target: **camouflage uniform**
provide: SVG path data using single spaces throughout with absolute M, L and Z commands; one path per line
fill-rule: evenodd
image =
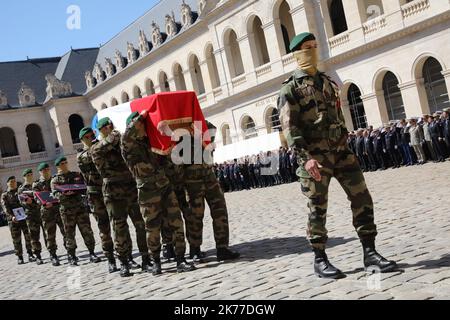
M 347 130 L 339 101 L 339 90 L 336 84 L 324 73 L 318 73 L 314 78 L 298 68 L 289 79 L 284 82 L 279 97 L 278 105 L 284 135 L 289 145 L 298 151 L 300 165 L 297 174 L 300 178 L 302 192 L 309 200 L 308 206 L 310 210 L 307 229 L 308 238 L 313 248 L 321 250 L 325 249 L 327 239 L 326 218 L 328 198 L 328 188 L 331 178 L 335 177 L 344 189 L 350 201 L 353 214 L 353 224 L 361 240 L 372 239 L 378 234 L 374 222 L 373 202 L 357 160 L 346 144 L 347 136 Z M 312 158 L 316 160 L 324 167 L 319 170 L 323 178 L 320 182 L 315 181 L 304 168 L 307 161 Z
M 31 184 L 25 184 L 18 188 L 18 193 L 20 202 L 25 211 L 27 218 L 26 220 L 30 234 L 31 242 L 33 253 L 38 255 L 42 252 L 42 247 L 40 241 L 40 233 L 42 222 L 39 204 L 34 200 L 34 197 Z M 32 200 L 31 204 L 26 204 L 26 197 Z
M 87 186 L 87 196 L 90 209 L 97 221 L 103 250 L 106 257 L 110 258 L 114 257 L 113 252 L 114 250 L 113 241 L 111 237 L 111 224 L 103 197 L 102 188 L 103 180 L 92 161 L 91 148 L 86 148 L 81 152 L 79 153 L 77 158 L 79 167 Z
M 154 259 L 159 260 L 161 249 L 161 229 L 164 218 L 166 219 L 169 230 L 169 234 L 172 234 L 175 242 L 175 252 L 177 256 L 184 257 L 185 249 L 185 239 L 183 222 L 175 193 L 173 191 L 169 180 L 165 174 L 164 169 L 157 162 L 149 147 L 148 137 L 140 138 L 136 136 L 135 122 L 141 119 L 140 115 L 132 121 L 127 127 L 126 131 L 122 137 L 122 141 L 121 145 L 123 157 L 137 183 L 139 204 L 143 218 L 144 217 L 147 234 L 147 243 Z
M 41 205 L 40 209 L 41 213 L 41 217 L 43 224 L 45 235 L 47 239 L 47 248 L 51 255 L 56 254 L 57 249 L 56 232 L 58 226 L 64 241 L 64 246 L 66 246 L 66 236 L 63 223 L 61 217 L 59 210 L 59 204 L 54 204 L 48 208 L 40 203 L 36 196 L 35 198 L 36 202 Z M 34 192 L 51 192 L 51 179 L 46 180 L 42 176 L 38 181 L 34 182 L 32 188 Z
M 137 198 L 136 184 L 122 157 L 120 150 L 120 132 L 113 130 L 109 136 L 95 144 L 91 149 L 92 159 L 98 171 L 103 179 L 102 191 L 107 211 L 113 222 L 113 226 L 115 246 L 122 262 L 126 260 L 131 254 L 132 244 L 127 221 L 129 215 L 136 230 L 137 243 L 141 255 L 148 255 L 148 248 L 146 240 L 145 225 L 144 221 L 140 213 Z
M 32 253 L 31 241 L 27 224 L 25 220 L 21 221 L 13 222 L 12 219 L 14 216 L 13 209 L 21 207 L 18 197 L 18 190 L 16 189 L 12 190 L 8 188 L 6 192 L 1 195 L 1 204 L 4 211 L 7 217 L 8 224 L 11 234 L 15 251 L 15 254 L 19 257 L 23 256 L 22 239 L 22 232 L 25 239 L 25 244 L 28 255 Z
M 70 255 L 75 255 L 75 251 L 77 247 L 76 240 L 75 241 L 76 227 L 78 226 L 86 246 L 89 252 L 94 252 L 95 246 L 95 241 L 92 229 L 91 227 L 89 214 L 86 212 L 84 206 L 81 205 L 82 201 L 82 196 L 79 192 L 72 195 L 64 195 L 61 191 L 56 190 L 56 186 L 61 185 L 81 183 L 82 179 L 79 173 L 73 172 L 69 172 L 64 174 L 60 173 L 51 179 L 51 188 L 54 195 L 60 202 L 60 213 L 63 221 L 66 234 L 67 244 L 67 250 Z

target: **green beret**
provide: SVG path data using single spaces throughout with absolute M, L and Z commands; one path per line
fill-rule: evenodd
M 304 42 L 317 39 L 316 38 L 313 34 L 308 32 L 304 32 L 304 33 L 299 34 L 292 39 L 294 40 L 291 41 L 289 49 L 292 51 L 290 52 L 298 50 L 299 48 Z
M 47 163 L 43 162 L 44 163 L 40 163 L 37 168 L 38 171 L 41 171 L 47 168 L 49 168 L 49 165 Z
M 25 176 L 31 173 L 33 173 L 32 169 L 28 168 L 29 169 L 25 169 L 22 173 L 22 176 Z
M 87 134 L 94 131 L 92 129 L 91 127 L 84 127 L 84 128 L 80 130 L 79 134 L 79 138 L 80 140 Z
M 134 112 L 128 116 L 128 118 L 126 120 L 126 125 L 128 126 L 134 118 L 138 117 L 139 115 L 140 114 L 136 111 L 137 112 Z
M 66 161 L 67 161 L 67 158 L 65 156 L 61 156 L 56 159 L 54 164 L 56 165 L 54 166 L 59 166 L 61 162 Z
M 9 178 L 8 176 L 7 182 L 12 181 L 10 180 L 14 180 L 17 178 L 14 176 L 10 176 Z
M 111 118 L 105 117 L 107 118 L 103 118 L 98 121 L 97 125 L 97 129 L 99 130 L 108 125 L 112 123 L 110 119 Z

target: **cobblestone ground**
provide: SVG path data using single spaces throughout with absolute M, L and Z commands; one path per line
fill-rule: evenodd
M 47 251 L 43 254 L 46 264 L 39 266 L 33 263 L 17 266 L 8 228 L 0 228 L 0 273 L 2 277 L 1 299 L 230 299 L 450 299 L 450 293 L 450 161 L 442 164 L 432 164 L 366 174 L 366 180 L 375 202 L 376 220 L 379 230 L 377 245 L 380 253 L 400 263 L 402 271 L 384 275 L 368 277 L 362 270 L 362 249 L 351 224 L 351 212 L 345 194 L 336 181 L 331 183 L 328 225 L 330 239 L 328 253 L 332 262 L 347 274 L 347 278 L 337 281 L 317 279 L 312 273 L 312 256 L 305 238 L 305 229 L 307 213 L 306 200 L 300 193 L 300 186 L 296 183 L 260 190 L 245 191 L 226 195 L 230 212 L 231 234 L 231 245 L 242 253 L 242 258 L 236 262 L 216 263 L 211 221 L 207 211 L 205 221 L 205 239 L 203 248 L 209 255 L 207 263 L 199 265 L 197 271 L 186 274 L 176 274 L 174 263 L 163 265 L 163 275 L 155 277 L 137 272 L 130 278 L 123 279 L 117 274 L 108 275 L 106 263 L 90 264 L 87 259 L 87 252 L 79 234 L 78 239 L 80 263 L 80 268 L 69 268 L 59 238 L 62 267 L 51 267 Z M 100 252 L 97 229 L 93 220 L 97 243 L 96 249 Z

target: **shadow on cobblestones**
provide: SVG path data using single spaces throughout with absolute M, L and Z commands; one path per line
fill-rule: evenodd
M 3 257 L 9 255 L 13 255 L 14 253 L 14 251 L 13 250 L 9 250 L 11 251 L 0 252 L 0 257 Z
M 450 254 L 447 254 L 438 259 L 430 260 L 423 260 L 413 264 L 407 264 L 405 263 L 399 264 L 399 267 L 403 269 L 418 267 L 420 267 L 417 269 L 437 269 L 450 267 Z

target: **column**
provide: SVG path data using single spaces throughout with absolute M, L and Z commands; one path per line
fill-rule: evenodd
M 231 78 L 228 65 L 228 61 L 226 55 L 225 48 L 223 47 L 213 52 L 215 56 L 218 71 L 218 75 L 220 80 L 221 88 L 222 86 L 223 95 L 228 96 L 230 95 L 229 83 L 231 83 Z
M 366 15 L 364 5 L 361 0 L 344 0 L 342 1 L 348 29 L 348 31 L 350 34 L 351 40 L 358 40 L 364 38 L 364 34 L 362 24 L 365 20 Z
M 275 25 L 275 20 L 270 22 L 262 26 L 266 40 L 269 57 L 270 61 L 273 65 L 273 69 L 277 70 L 282 67 L 281 60 L 281 55 L 280 44 L 278 40 L 278 34 Z M 280 65 L 278 69 L 277 63 Z
M 400 88 L 405 110 L 406 116 L 408 118 L 421 116 L 430 112 L 428 103 L 427 96 L 424 85 L 424 79 L 420 78 L 409 82 L 403 83 L 398 86 Z
M 310 32 L 317 35 L 317 30 L 315 24 L 314 8 L 311 6 L 313 5 L 311 1 L 306 2 L 303 0 L 299 0 L 300 4 L 297 7 L 290 10 L 290 12 L 293 22 L 296 35 L 303 32 Z
M 204 85 L 205 89 L 205 92 L 207 96 L 207 100 L 210 101 L 214 101 L 212 100 L 213 96 L 213 91 L 212 84 L 210 76 L 208 66 L 206 58 L 204 61 L 202 61 L 199 63 L 202 75 Z
M 167 79 L 169 84 L 169 91 L 174 91 L 176 90 L 176 86 L 174 77 L 171 77 Z
M 399 27 L 399 22 L 403 22 L 403 17 L 401 9 L 401 4 L 399 0 L 382 0 L 382 2 L 384 14 L 386 18 L 386 24 L 387 32 L 395 30 L 401 29 L 403 25 Z
M 372 125 L 375 127 L 378 127 L 384 124 L 389 122 L 389 117 L 387 111 L 386 103 L 384 98 L 384 94 L 383 89 L 374 93 L 363 96 L 361 96 L 364 106 L 366 114 L 367 121 L 369 126 Z
M 15 137 L 17 145 L 18 152 L 21 159 L 21 162 L 29 161 L 30 159 L 30 152 L 28 146 L 27 136 L 25 131 L 25 127 L 20 127 L 22 128 L 14 128 Z
M 255 64 L 252 57 L 252 52 L 249 40 L 248 35 L 246 35 L 236 40 L 238 41 L 241 55 L 244 69 L 244 74 L 245 74 L 247 78 L 246 82 L 256 83 L 256 73 L 254 72 L 255 68 L 254 69 Z
M 349 131 L 351 131 L 356 129 L 358 128 L 354 128 L 353 122 L 350 109 L 349 102 L 347 99 L 341 99 L 341 107 L 345 121 L 346 126 Z
M 195 91 L 194 85 L 193 83 L 192 74 L 193 72 L 189 66 L 188 68 L 183 71 L 183 75 L 185 80 L 186 88 L 189 91 Z
M 328 5 L 327 0 L 320 0 L 320 7 L 322 15 L 324 21 L 323 21 L 325 29 L 328 39 L 332 38 L 334 35 L 334 34 L 331 22 L 331 18 Z
M 450 98 L 450 69 L 446 70 L 441 72 L 444 77 L 446 83 L 447 91 L 447 92 L 449 96 L 449 100 Z

